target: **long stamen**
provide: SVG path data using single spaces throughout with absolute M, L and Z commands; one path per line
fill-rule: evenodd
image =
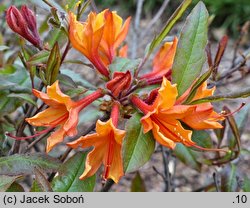
M 214 148 L 216 149 L 212 148 L 205 148 L 194 144 L 194 145 L 191 146 L 201 150 L 206 151 L 220 152 L 224 152 L 227 153 L 231 150 L 218 149 Z
M 40 131 L 33 135 L 25 137 L 21 137 L 15 136 L 9 133 L 6 133 L 6 136 L 8 136 L 16 140 L 24 140 L 33 138 L 49 132 L 50 131 L 56 127 L 53 126 L 44 130 Z
M 58 118 L 52 122 L 50 123 L 50 127 L 46 129 L 41 131 L 37 131 L 34 135 L 23 137 L 21 137 L 15 136 L 9 133 L 6 133 L 6 135 L 16 140 L 24 140 L 33 138 L 41 135 L 47 133 L 53 129 L 64 120 L 68 117 L 68 114 L 67 113 L 62 116 Z
M 208 121 L 218 120 L 218 119 L 230 116 L 236 113 L 242 109 L 246 104 L 247 103 L 243 102 L 240 107 L 235 110 L 232 112 L 228 113 L 224 110 L 219 114 L 221 115 L 207 120 L 210 120 Z

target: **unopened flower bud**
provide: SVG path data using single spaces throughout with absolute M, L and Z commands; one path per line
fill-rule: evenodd
M 121 92 L 125 92 L 130 87 L 131 81 L 132 80 L 130 71 L 126 71 L 128 72 L 115 72 L 112 80 L 109 81 L 106 85 L 106 86 L 112 93 L 116 98 Z
M 34 15 L 33 11 L 29 9 L 26 5 L 22 5 L 20 12 L 15 6 L 12 6 L 7 10 L 6 15 L 6 20 L 10 28 L 24 38 L 34 45 L 35 47 L 40 48 L 42 44 L 38 33 L 35 15 Z

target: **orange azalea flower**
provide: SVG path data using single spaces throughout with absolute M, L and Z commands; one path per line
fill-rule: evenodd
M 36 126 L 46 126 L 50 128 L 42 132 L 48 132 L 54 128 L 59 127 L 47 140 L 47 152 L 49 152 L 54 146 L 63 141 L 63 139 L 66 135 L 73 136 L 77 134 L 78 115 L 81 110 L 88 105 L 98 98 L 104 96 L 100 89 L 95 92 L 76 102 L 72 101 L 70 97 L 62 93 L 59 87 L 58 80 L 51 85 L 47 87 L 47 94 L 33 89 L 33 93 L 36 97 L 40 98 L 43 102 L 49 106 L 48 108 L 34 116 L 30 118 L 26 118 L 26 121 L 30 124 Z
M 126 21 L 122 27 L 122 18 L 115 13 L 117 12 L 112 12 L 107 9 L 102 12 L 97 14 L 93 12 L 90 13 L 86 22 L 82 23 L 78 22 L 74 14 L 73 13 L 69 13 L 70 18 L 69 37 L 73 47 L 78 50 L 90 60 L 93 64 L 100 72 L 102 74 L 107 77 L 109 76 L 109 72 L 107 67 L 112 61 L 116 54 L 116 51 L 120 45 L 124 40 L 128 32 L 129 22 L 130 24 L 130 17 Z
M 98 168 L 104 163 L 104 171 L 103 178 L 106 179 L 111 178 L 117 184 L 121 176 L 123 176 L 123 167 L 122 162 L 121 151 L 122 141 L 125 136 L 125 131 L 115 128 L 117 122 L 115 118 L 113 121 L 112 116 L 107 122 L 103 122 L 98 120 L 96 124 L 96 133 L 88 135 L 81 137 L 77 140 L 67 144 L 69 146 L 73 148 L 79 147 L 84 148 L 94 146 L 93 150 L 88 154 L 85 165 L 85 169 L 83 173 L 80 177 L 81 181 L 82 180 L 95 174 Z
M 196 107 L 195 111 L 181 119 L 184 122 L 192 128 L 198 130 L 206 129 L 210 129 L 223 128 L 223 126 L 219 123 L 216 121 L 223 120 L 224 120 L 224 116 L 215 112 L 211 103 L 207 102 L 202 104 L 195 105 Z M 206 81 L 202 83 L 202 84 L 197 90 L 196 94 L 192 100 L 195 100 L 207 97 L 213 95 L 216 88 L 216 87 L 210 88 L 212 89 L 207 89 L 207 81 Z M 191 86 L 182 96 L 178 98 L 177 103 L 177 104 L 180 103 L 184 102 L 188 95 L 191 89 Z
M 161 88 L 159 89 L 158 94 L 152 105 L 148 105 L 135 96 L 133 96 L 131 100 L 138 108 L 144 112 L 145 116 L 141 120 L 145 133 L 151 130 L 153 134 L 155 139 L 161 144 L 169 148 L 173 149 L 178 141 L 179 142 L 187 146 L 192 146 L 201 149 L 206 149 L 196 145 L 191 139 L 192 131 L 184 129 L 179 120 L 184 121 L 189 125 L 189 120 L 185 118 L 195 114 L 197 107 L 196 105 L 186 105 L 176 104 L 176 99 L 178 94 L 176 84 L 172 85 L 164 76 Z M 204 121 L 209 119 L 212 117 L 203 117 Z M 219 129 L 222 126 L 216 122 L 218 126 Z M 207 125 L 206 128 L 210 128 L 210 125 Z M 206 116 L 214 116 L 210 114 Z
M 150 79 L 164 76 L 169 75 L 171 74 L 171 70 L 173 63 L 176 51 L 178 40 L 175 36 L 173 42 L 167 42 L 163 45 L 155 56 L 153 62 L 153 68 L 152 72 L 149 73 L 142 76 L 141 78 L 143 78 Z

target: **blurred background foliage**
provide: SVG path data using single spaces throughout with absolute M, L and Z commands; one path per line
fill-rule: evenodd
M 250 20 L 250 1 L 248 0 L 203 0 L 208 9 L 210 15 L 214 15 L 214 19 L 211 26 L 216 28 L 220 27 L 224 28 L 236 38 L 239 34 L 241 26 L 247 21 Z M 120 1 L 118 0 L 96 0 L 96 4 L 100 7 L 105 8 L 112 6 L 119 7 L 122 11 L 131 13 L 131 11 L 136 11 L 136 4 L 137 0 Z M 143 15 L 149 18 L 154 15 L 156 11 L 160 8 L 164 0 L 144 0 Z M 162 17 L 171 15 L 174 10 L 182 1 L 180 0 L 170 1 L 166 10 L 166 14 Z M 194 5 L 200 0 L 193 0 L 193 5 Z
M 239 35 L 241 26 L 247 21 L 250 20 L 250 1 L 248 0 L 203 0 L 208 9 L 210 15 L 215 16 L 211 24 L 211 27 L 218 28 L 223 28 L 235 38 Z M 125 15 L 130 15 L 135 12 L 137 0 L 128 0 L 124 1 L 118 0 L 95 0 L 97 7 L 101 9 L 111 7 L 118 10 L 120 14 L 122 12 L 127 14 Z M 144 0 L 143 13 L 144 18 L 151 18 L 158 10 L 161 6 L 164 0 Z M 19 5 L 30 2 L 34 3 L 34 0 L 14 0 L 10 2 L 4 0 L 0 0 L 0 14 L 11 4 Z M 176 8 L 183 0 L 178 0 L 172 1 L 170 0 L 167 8 L 162 18 L 165 19 L 171 15 Z M 53 2 L 56 2 L 61 5 L 64 5 L 64 0 L 61 1 L 57 0 L 53 0 Z M 193 0 L 193 6 L 200 0 Z M 35 3 L 42 1 L 39 0 Z

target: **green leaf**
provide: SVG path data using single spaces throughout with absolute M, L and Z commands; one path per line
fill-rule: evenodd
M 61 43 L 63 44 L 64 42 L 62 41 L 65 41 L 65 33 L 60 29 L 54 28 L 54 29 L 49 31 L 49 34 L 47 38 L 46 37 L 46 41 L 48 41 L 49 45 L 52 46 L 57 42 Z
M 43 187 L 42 189 L 41 184 L 39 184 L 37 180 L 34 180 L 32 184 L 32 186 L 30 190 L 30 192 L 43 192 Z
M 53 84 L 57 79 L 57 76 L 59 72 L 60 65 L 61 59 L 59 46 L 57 42 L 56 42 L 53 47 L 51 51 L 47 62 L 46 73 L 46 80 L 49 85 Z
M 173 14 L 169 19 L 166 24 L 162 30 L 159 35 L 156 36 L 150 44 L 147 50 L 146 51 L 146 57 L 148 57 L 156 47 L 160 44 L 170 31 L 175 24 L 182 16 L 185 11 L 192 1 L 193 0 L 184 0 L 182 3 Z
M 8 97 L 21 99 L 28 102 L 29 103 L 35 106 L 37 105 L 36 102 L 35 102 L 30 94 L 20 93 L 12 93 L 8 94 Z
M 12 183 L 10 187 L 5 191 L 7 192 L 24 192 L 24 188 L 18 183 L 14 182 L 15 183 Z
M 43 51 L 40 51 L 31 57 L 30 58 L 27 62 L 27 65 L 35 65 L 39 64 L 46 63 L 50 54 L 50 52 L 46 50 L 41 50 Z
M 71 98 L 77 96 L 78 96 L 85 93 L 85 92 L 88 90 L 81 86 L 76 87 L 78 88 L 74 88 L 66 90 L 65 89 L 65 94 L 69 95 Z
M 18 107 L 22 105 L 22 103 L 19 99 L 11 98 L 6 97 L 8 96 L 8 92 L 4 91 L 0 92 L 0 116 L 8 114 L 14 112 Z
M 81 76 L 80 74 L 68 69 L 61 69 L 60 72 L 62 73 L 58 75 L 59 79 L 66 81 L 66 78 L 69 82 L 70 79 L 77 84 L 81 85 L 86 88 L 89 89 L 94 89 L 95 91 L 96 87 L 97 86 L 95 86 Z
M 12 98 L 7 96 L 11 93 L 31 93 L 31 88 L 30 83 L 29 76 L 26 70 L 18 65 L 12 65 L 11 70 L 7 69 L 0 70 L 0 115 L 3 115 L 11 113 L 17 109 L 23 103 L 21 99 Z
M 48 155 L 39 153 L 40 154 L 30 154 L 24 155 L 16 154 L 11 156 L 3 157 L 0 158 L 0 175 L 17 176 L 17 175 L 28 174 L 34 174 L 34 168 L 38 168 L 45 171 L 46 172 L 50 172 L 55 171 L 59 168 L 60 162 L 56 159 L 49 156 Z
M 200 86 L 209 78 L 213 71 L 213 68 L 211 68 L 200 77 L 199 78 L 192 87 L 188 96 L 184 102 L 182 103 L 185 104 L 189 104 L 192 100 L 196 94 L 197 91 Z
M 12 184 L 19 178 L 21 177 L 19 176 L 14 176 L 0 175 L 0 192 L 5 192 L 11 185 Z
M 143 132 L 143 128 L 140 121 L 142 115 L 138 113 L 135 113 L 128 121 L 126 124 L 125 131 L 126 129 L 126 135 L 123 141 L 122 149 L 124 172 L 131 172 L 137 170 L 147 162 L 150 158 L 155 148 L 155 141 L 152 137 L 151 133 L 148 133 L 144 134 Z
M 201 164 L 197 159 L 197 153 L 191 149 L 187 147 L 180 143 L 178 143 L 175 148 L 174 151 L 174 155 L 181 161 L 186 165 L 194 169 L 199 172 L 201 171 Z
M 0 115 L 3 115 L 11 113 L 17 109 L 23 103 L 21 99 L 11 98 L 13 97 L 8 97 L 9 94 L 14 93 L 31 93 L 31 90 L 29 77 L 27 72 L 24 68 L 17 65 L 12 65 L 11 70 L 4 70 L 6 69 L 0 70 Z
M 224 169 L 221 175 L 221 191 L 224 192 L 233 192 L 237 191 L 238 186 L 237 183 L 237 170 L 235 165 L 231 163 L 231 164 L 224 168 Z
M 195 100 L 188 104 L 193 105 L 209 102 L 216 102 L 225 100 L 229 99 L 242 98 L 246 98 L 250 96 L 250 87 L 249 87 L 244 90 L 240 92 L 234 92 L 226 94 L 221 95 L 211 96 Z
M 93 191 L 95 184 L 95 175 L 84 180 L 80 180 L 79 177 L 81 176 L 85 169 L 85 162 L 87 153 L 85 152 L 78 152 L 64 163 L 60 168 L 58 172 L 59 172 L 58 176 L 55 177 L 52 182 L 52 187 L 53 191 L 58 192 L 89 192 Z
M 2 92 L 2 90 L 9 90 L 12 92 L 26 92 L 30 93 L 31 92 L 30 85 L 29 77 L 27 71 L 22 67 L 15 65 L 14 66 L 14 71 L 9 71 L 9 73 L 8 73 L 5 71 L 3 71 L 3 74 L 1 70 L 0 71 L 0 92 Z
M 116 57 L 112 63 L 108 67 L 112 74 L 115 72 L 123 72 L 130 71 L 132 75 L 134 72 L 138 67 L 141 61 L 140 59 L 131 60 L 131 59 L 119 57 Z
M 234 139 L 230 141 L 229 148 L 234 150 L 235 146 L 237 146 L 237 150 L 235 150 L 236 154 L 235 158 L 236 157 L 238 157 L 240 153 L 241 143 L 240 137 L 240 133 L 236 122 L 233 116 L 234 115 L 228 115 L 226 118 L 227 122 L 228 121 L 231 132 L 233 134 L 234 138 Z M 225 114 L 230 114 L 231 112 L 228 107 L 224 106 L 223 110 L 227 113 Z
M 131 192 L 146 192 L 146 188 L 143 180 L 138 170 L 136 173 L 136 174 L 131 183 Z
M 245 176 L 243 183 L 243 187 L 242 187 L 244 192 L 250 192 L 250 179 L 246 177 Z
M 192 141 L 196 142 L 197 145 L 205 148 L 212 148 L 213 144 L 212 140 L 209 134 L 204 130 L 194 130 L 192 134 Z M 197 150 L 196 148 L 195 150 Z
M 175 58 L 172 70 L 173 83 L 177 83 L 177 87 L 179 96 L 181 96 L 190 86 L 199 75 L 202 69 L 206 57 L 205 53 L 205 49 L 207 41 L 208 19 L 208 13 L 205 6 L 202 2 L 199 2 L 194 8 L 191 12 L 187 18 L 184 26 L 181 32 L 178 44 Z

